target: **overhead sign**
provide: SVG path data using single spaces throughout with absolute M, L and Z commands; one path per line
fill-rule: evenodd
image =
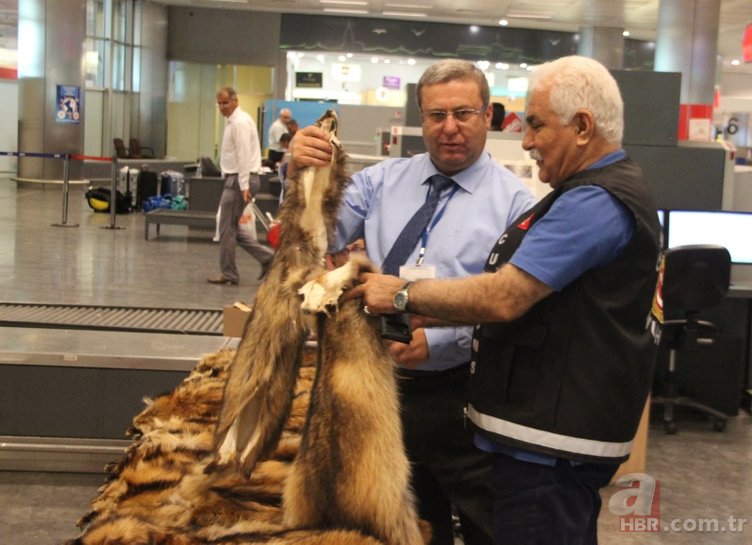
M 323 73 L 319 72 L 296 72 L 295 75 L 296 87 L 311 88 L 323 88 Z
M 357 82 L 361 81 L 361 66 L 356 64 L 334 63 L 332 65 L 332 77 L 335 81 L 348 82 Z

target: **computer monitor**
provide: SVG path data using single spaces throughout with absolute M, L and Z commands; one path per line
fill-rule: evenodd
M 669 248 L 685 245 L 696 244 L 714 244 L 724 246 L 730 252 L 732 264 L 752 265 L 752 213 L 742 212 L 720 211 L 670 210 L 668 217 L 668 235 L 667 244 Z
M 749 235 L 752 231 L 752 212 L 712 211 L 669 210 L 667 218 L 667 247 L 673 247 L 691 244 L 715 244 L 723 246 L 728 249 L 732 260 L 731 277 L 732 286 L 743 287 L 747 288 L 752 287 L 752 239 Z

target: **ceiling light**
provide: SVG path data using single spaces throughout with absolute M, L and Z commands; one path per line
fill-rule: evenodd
M 552 19 L 552 14 L 541 13 L 523 12 L 508 12 L 506 17 L 513 19 Z
M 472 33 L 478 33 L 480 29 L 478 25 L 471 25 L 469 28 Z
M 350 9 L 330 8 L 323 8 L 322 11 L 325 12 L 335 13 L 358 14 L 368 14 L 367 10 Z
M 430 8 L 430 6 L 424 5 L 409 4 L 401 3 L 385 3 L 385 7 L 389 8 L 408 9 L 425 9 Z
M 735 66 L 739 66 L 741 64 L 740 60 L 736 59 L 734 59 L 731 61 L 731 65 Z
M 502 26 L 507 26 L 509 25 L 509 21 L 506 19 L 501 19 L 498 24 Z
M 416 64 L 416 63 L 415 59 L 411 58 L 409 58 L 407 62 L 408 64 L 412 66 Z
M 628 30 L 624 30 L 622 34 L 625 37 L 629 37 L 631 34 Z
M 382 15 L 388 16 L 401 17 L 427 17 L 427 14 L 422 12 L 408 12 L 386 11 L 382 11 Z
M 372 57 L 371 58 L 371 63 L 373 64 L 377 64 L 379 61 L 378 57 L 374 57 L 376 56 Z
M 366 6 L 368 5 L 366 1 L 358 0 L 319 0 L 321 4 L 345 5 L 356 6 Z

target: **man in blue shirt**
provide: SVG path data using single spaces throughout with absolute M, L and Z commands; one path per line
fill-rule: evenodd
M 454 181 L 441 191 L 436 209 L 414 246 L 406 249 L 407 257 L 395 265 L 395 273 L 406 279 L 466 277 L 481 272 L 486 257 L 497 238 L 517 216 L 535 202 L 530 192 L 515 176 L 495 162 L 484 150 L 492 113 L 486 76 L 475 66 L 464 61 L 450 60 L 437 62 L 426 70 L 417 85 L 417 98 L 422 117 L 423 136 L 428 152 L 408 158 L 388 159 L 354 174 L 337 221 L 336 251 L 361 238 L 371 261 L 382 267 L 404 227 L 428 199 L 432 176 L 441 175 Z M 403 422 L 406 447 L 413 466 L 413 483 L 422 517 L 432 523 L 434 545 L 454 545 L 450 505 L 458 510 L 466 545 L 490 544 L 491 520 L 490 456 L 474 447 L 471 434 L 464 426 L 463 408 L 466 401 L 472 328 L 448 328 L 415 329 L 410 344 L 391 343 L 390 349 L 400 367 Z M 300 167 L 328 165 L 331 149 L 325 135 L 313 126 L 300 130 L 291 143 L 291 173 Z
M 653 341 L 645 325 L 655 287 L 659 232 L 655 202 L 639 168 L 621 150 L 623 105 L 617 84 L 605 68 L 592 59 L 574 56 L 547 63 L 533 72 L 530 83 L 523 146 L 539 164 L 539 178 L 554 190 L 512 223 L 494 246 L 482 275 L 458 280 L 419 281 L 407 286 L 403 280 L 391 276 L 362 274 L 363 283 L 349 292 L 348 299 L 361 296 L 371 312 L 392 313 L 401 310 L 455 323 L 476 323 L 473 345 L 471 392 L 467 415 L 475 428 L 477 446 L 493 455 L 494 535 L 495 544 L 596 544 L 601 489 L 629 454 L 652 379 Z M 425 326 L 432 318 L 419 318 Z

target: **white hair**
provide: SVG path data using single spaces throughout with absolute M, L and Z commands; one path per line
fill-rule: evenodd
M 579 56 L 567 56 L 544 64 L 534 70 L 529 80 L 529 94 L 539 88 L 550 89 L 550 106 L 564 124 L 570 123 L 578 109 L 586 109 L 594 115 L 596 133 L 610 143 L 621 147 L 624 123 L 623 116 L 623 101 L 616 81 L 606 68 L 600 63 L 590 58 Z

